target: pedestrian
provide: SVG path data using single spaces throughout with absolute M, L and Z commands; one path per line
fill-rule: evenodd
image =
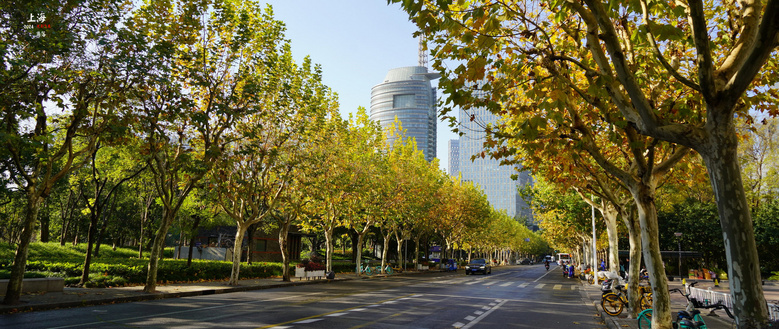
M 601 270 L 605 271 L 606 269 L 606 265 L 605 260 L 601 259 L 600 266 Z

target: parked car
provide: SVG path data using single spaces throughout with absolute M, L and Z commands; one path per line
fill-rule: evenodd
M 491 265 L 484 259 L 472 259 L 465 267 L 465 271 L 466 275 L 472 274 L 480 272 L 485 274 L 491 274 Z
M 520 260 L 518 262 L 519 265 L 532 265 L 533 263 L 533 261 L 527 258 Z

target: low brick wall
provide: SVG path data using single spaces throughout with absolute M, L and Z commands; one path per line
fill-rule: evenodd
M 23 279 L 22 288 L 22 292 L 62 292 L 64 289 L 64 279 L 53 277 L 51 278 L 27 278 Z M 4 296 L 6 293 L 9 280 L 8 279 L 0 280 L 0 295 Z

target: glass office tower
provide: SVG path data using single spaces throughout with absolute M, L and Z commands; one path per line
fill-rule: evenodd
M 485 137 L 484 127 L 488 124 L 496 124 L 499 118 L 483 108 L 479 109 L 472 109 L 467 112 L 461 109 L 459 113 L 460 123 L 460 131 L 466 134 L 459 137 L 458 148 L 458 158 L 449 157 L 450 163 L 457 162 L 464 181 L 470 181 L 481 187 L 487 196 L 488 201 L 496 209 L 503 209 L 512 217 L 518 214 L 524 216 L 532 222 L 533 218 L 530 208 L 517 192 L 519 188 L 528 185 L 532 185 L 532 180 L 528 172 L 517 172 L 513 166 L 500 166 L 499 160 L 478 157 L 472 162 L 470 156 L 482 153 Z M 516 181 L 511 179 L 514 174 L 519 175 Z M 471 118 L 472 115 L 475 120 L 463 120 L 463 118 Z M 449 175 L 458 175 L 454 171 Z
M 459 139 L 453 139 L 448 141 L 448 153 L 449 157 L 448 170 L 449 175 L 453 176 L 457 176 L 460 171 L 459 148 Z
M 384 129 L 393 124 L 396 116 L 406 131 L 406 137 L 412 137 L 416 139 L 418 149 L 422 150 L 427 161 L 432 161 L 436 156 L 436 126 L 437 122 L 436 99 L 436 90 L 431 86 L 431 81 L 440 77 L 439 73 L 429 73 L 425 66 L 411 66 L 392 69 L 388 73 L 383 82 L 373 87 L 371 93 L 370 119 L 378 121 Z M 394 142 L 394 138 L 387 141 L 391 146 Z

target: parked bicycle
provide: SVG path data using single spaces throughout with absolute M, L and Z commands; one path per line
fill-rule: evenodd
M 387 274 L 393 274 L 394 271 L 390 264 L 387 264 L 384 268 L 384 273 Z M 377 265 L 375 268 L 374 272 L 378 274 L 382 273 L 382 269 L 381 265 Z
M 370 276 L 374 274 L 373 269 L 367 264 L 361 264 L 359 268 L 359 272 L 362 274 L 366 274 L 366 275 Z
M 704 319 L 697 308 L 717 310 L 723 309 L 731 319 L 735 319 L 728 307 L 720 302 L 709 305 L 703 305 L 695 299 L 690 297 L 690 288 L 694 286 L 698 282 L 689 282 L 685 287 L 686 293 L 677 288 L 669 290 L 669 292 L 678 292 L 688 300 L 685 310 L 678 311 L 676 320 L 673 323 L 674 328 L 707 329 Z M 639 329 L 647 329 L 651 328 L 653 310 L 651 308 L 643 311 L 637 316 Z
M 628 305 L 627 293 L 624 288 L 624 285 L 620 284 L 613 279 L 604 282 L 602 288 L 602 295 L 601 306 L 606 313 L 611 316 L 617 316 L 622 313 L 625 305 Z

